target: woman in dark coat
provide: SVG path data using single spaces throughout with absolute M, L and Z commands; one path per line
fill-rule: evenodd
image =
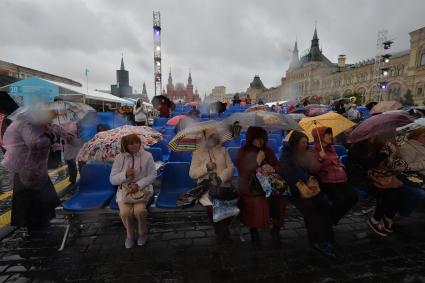
M 272 149 L 266 146 L 268 140 L 267 133 L 263 128 L 257 127 L 249 127 L 246 134 L 246 145 L 239 150 L 237 158 L 237 166 L 239 174 L 238 183 L 238 187 L 240 194 L 240 199 L 239 201 L 241 222 L 250 228 L 251 237 L 253 245 L 257 247 L 261 247 L 258 230 L 260 228 L 268 228 L 271 217 L 273 220 L 272 234 L 274 246 L 278 248 L 281 246 L 279 234 L 280 228 L 283 225 L 286 206 L 286 199 L 271 196 L 268 200 L 265 196 L 256 196 L 251 193 L 250 186 L 250 180 L 258 168 L 262 167 L 262 169 L 268 172 L 273 172 L 278 169 L 279 164 Z
M 394 134 L 390 132 L 383 133 L 366 141 L 353 145 L 348 154 L 348 168 L 353 170 L 353 176 L 351 181 L 354 185 L 356 180 L 363 179 L 363 182 L 358 182 L 356 186 L 360 185 L 371 193 L 376 197 L 376 204 L 375 211 L 367 222 L 373 232 L 380 236 L 384 237 L 393 232 L 393 220 L 400 206 L 402 199 L 402 192 L 403 183 L 396 177 L 399 173 L 405 171 L 408 167 L 407 163 L 397 157 L 397 150 L 394 144 Z M 380 188 L 378 179 L 393 180 L 392 182 L 386 182 L 385 188 Z M 378 178 L 375 176 L 383 176 Z
M 288 145 L 284 149 L 280 161 L 280 168 L 279 172 L 289 184 L 292 194 L 291 201 L 303 215 L 305 224 L 307 229 L 310 246 L 324 255 L 328 257 L 335 258 L 334 245 L 334 237 L 331 214 L 331 208 L 328 202 L 324 197 L 322 192 L 310 198 L 302 198 L 296 185 L 297 182 L 301 181 L 308 185 L 314 181 L 314 177 L 309 173 L 310 159 L 311 158 L 308 152 L 308 137 L 303 133 L 295 131 L 291 135 Z

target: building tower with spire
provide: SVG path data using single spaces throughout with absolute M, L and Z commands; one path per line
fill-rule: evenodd
M 144 81 L 143 86 L 141 96 L 142 101 L 145 102 L 149 103 L 149 99 L 147 93 L 146 87 L 146 83 Z
M 176 103 L 183 102 L 187 103 L 188 102 L 194 102 L 192 101 L 200 102 L 200 100 L 199 93 L 196 91 L 194 94 L 194 87 L 191 74 L 191 72 L 189 69 L 189 74 L 186 87 L 183 83 L 176 83 L 174 86 L 171 73 L 171 69 L 170 69 L 167 86 L 166 85 L 167 93 L 168 94 L 166 94 L 168 98 Z
M 294 49 L 292 51 L 292 57 L 290 63 L 289 68 L 292 68 L 291 69 L 299 67 L 300 63 L 299 57 L 299 53 L 297 45 L 297 39 L 295 42 Z
M 133 94 L 133 90 L 131 86 L 129 84 L 129 73 L 125 68 L 123 56 L 123 54 L 121 60 L 121 65 L 119 70 L 116 70 L 116 78 L 117 82 L 115 85 L 111 85 L 111 94 L 115 95 L 119 97 L 129 97 Z

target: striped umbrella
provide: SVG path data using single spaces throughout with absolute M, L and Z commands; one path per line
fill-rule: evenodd
M 205 140 L 205 137 L 215 132 L 221 137 L 221 142 L 228 141 L 240 133 L 234 133 L 230 127 L 216 121 L 210 120 L 211 121 L 201 122 L 197 123 L 177 133 L 175 137 L 169 142 L 168 146 L 171 150 L 176 151 L 193 151 L 200 147 Z

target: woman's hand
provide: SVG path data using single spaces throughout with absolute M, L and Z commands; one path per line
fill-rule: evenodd
M 129 193 L 132 194 L 138 192 L 139 188 L 138 184 L 134 183 L 130 183 L 132 184 L 129 184 Z
M 324 150 L 323 150 L 319 152 L 319 160 L 322 160 L 326 158 L 327 156 L 327 155 Z
M 262 164 L 266 157 L 265 154 L 266 153 L 262 150 L 260 150 L 257 155 L 257 164 L 260 165 Z
M 206 164 L 206 167 L 208 171 L 215 171 L 217 167 L 216 163 L 214 162 L 210 162 Z
M 132 178 L 130 179 L 134 178 L 135 171 L 134 170 L 132 167 L 128 167 L 127 171 L 126 172 L 126 177 L 128 178 Z
M 273 173 L 275 172 L 274 168 L 270 165 L 268 164 L 264 164 L 262 167 L 263 172 L 267 174 Z
M 307 185 L 309 189 L 311 189 L 318 186 L 318 184 L 316 178 L 312 176 L 310 176 L 308 180 L 306 185 Z

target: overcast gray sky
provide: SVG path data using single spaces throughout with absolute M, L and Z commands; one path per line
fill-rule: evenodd
M 147 84 L 149 97 L 153 95 L 153 55 L 152 10 L 161 11 L 163 76 L 166 84 L 169 68 L 172 68 L 174 82 L 187 82 L 188 70 L 192 70 L 193 83 L 201 94 L 209 93 L 215 85 L 226 85 L 228 93 L 245 90 L 256 73 L 267 87 L 278 85 L 289 64 L 290 52 L 297 37 L 300 52 L 309 48 L 316 20 L 321 49 L 331 61 L 336 62 L 338 54 L 346 54 L 348 63 L 374 57 L 377 31 L 383 28 L 389 29 L 390 37 L 395 38 L 394 51 L 409 49 L 409 32 L 424 26 L 425 0 L 351 0 L 272 1 L 234 0 L 181 0 L 155 1 L 131 0 L 0 0 L 0 37 L 0 60 L 7 61 L 85 82 L 84 69 L 89 68 L 89 86 L 107 90 L 115 80 L 115 71 L 119 66 L 122 52 L 124 56 L 126 68 L 130 73 L 130 84 L 137 89 L 141 89 L 143 81 Z

